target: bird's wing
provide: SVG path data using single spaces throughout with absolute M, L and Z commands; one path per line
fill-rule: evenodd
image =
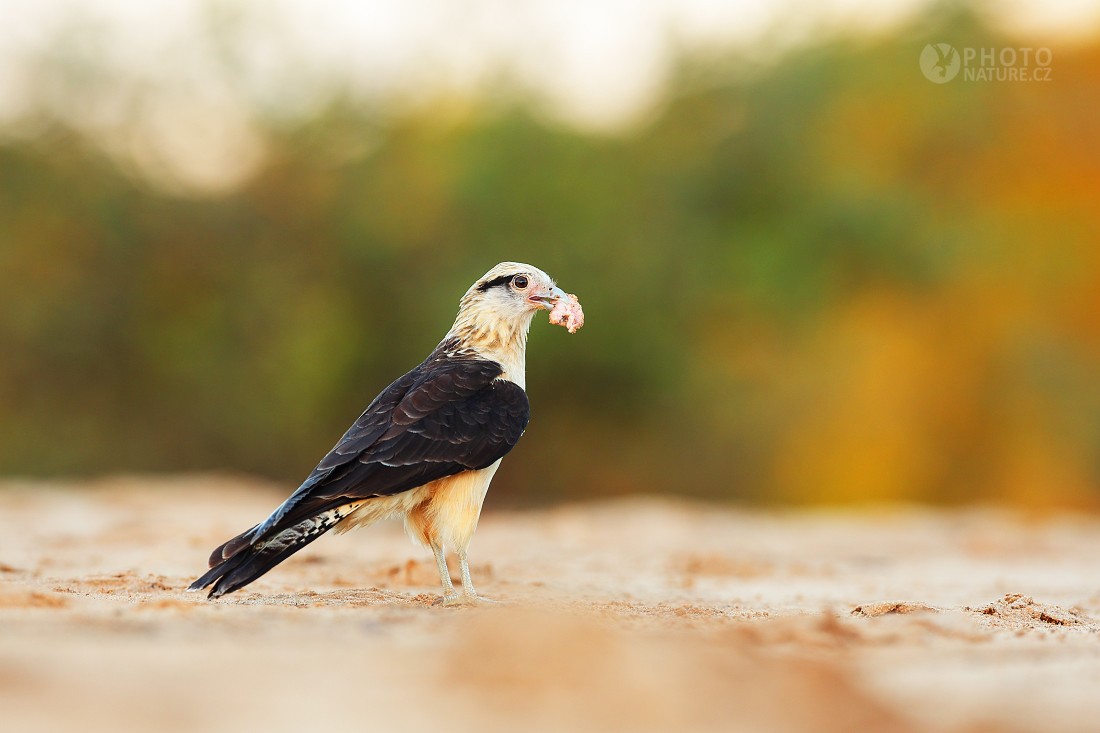
M 485 468 L 507 454 L 521 437 L 529 418 L 529 404 L 524 390 L 514 383 L 500 378 L 502 366 L 490 360 L 465 358 L 429 360 L 389 386 L 372 403 L 308 477 L 301 487 L 265 521 L 247 534 L 250 544 L 303 520 L 359 499 L 396 494 L 462 471 Z

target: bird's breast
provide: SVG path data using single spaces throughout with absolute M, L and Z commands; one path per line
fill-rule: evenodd
M 435 535 L 448 547 L 464 549 L 468 546 L 477 526 L 483 504 L 490 484 L 500 464 L 500 459 L 484 469 L 467 471 L 433 482 L 431 496 L 427 503 L 426 512 Z
M 501 364 L 503 370 L 498 379 L 504 379 L 517 384 L 520 388 L 525 390 L 525 360 L 523 352 L 516 354 L 495 355 L 494 360 Z

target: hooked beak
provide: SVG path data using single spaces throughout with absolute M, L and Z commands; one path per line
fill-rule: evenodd
M 533 304 L 538 308 L 542 308 L 548 310 L 552 310 L 557 301 L 561 298 L 566 297 L 566 293 L 557 286 L 553 286 L 549 288 L 542 287 L 530 294 L 527 299 L 529 303 Z

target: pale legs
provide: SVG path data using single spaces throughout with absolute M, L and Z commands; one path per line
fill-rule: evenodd
M 441 544 L 432 543 L 432 549 L 435 556 L 443 590 L 443 605 L 473 605 L 486 600 L 478 597 L 473 585 L 466 550 L 462 549 L 456 553 L 459 557 L 462 588 L 462 595 L 457 593 L 452 583 L 443 547 Z
M 444 552 L 443 546 L 434 542 L 431 545 L 435 557 L 443 588 L 443 600 L 445 604 L 458 597 L 452 583 Z

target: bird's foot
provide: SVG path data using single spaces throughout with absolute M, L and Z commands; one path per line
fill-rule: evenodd
M 469 607 L 483 605 L 494 605 L 500 602 L 494 600 L 482 597 L 475 594 L 469 594 L 465 593 L 457 594 L 447 595 L 442 598 L 442 605 L 448 607 Z

